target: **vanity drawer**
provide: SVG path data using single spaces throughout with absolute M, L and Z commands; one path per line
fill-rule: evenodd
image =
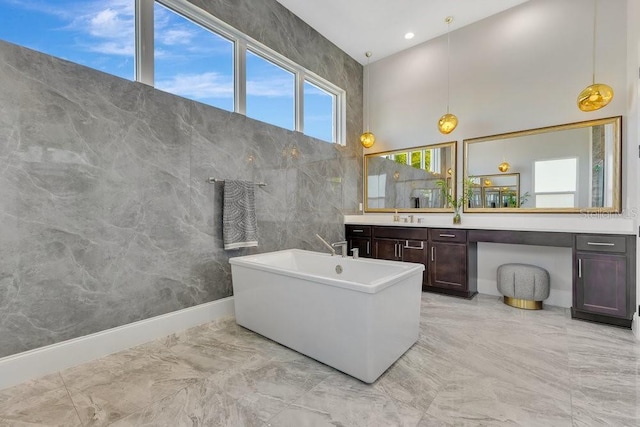
M 626 238 L 623 236 L 595 235 L 576 235 L 576 249 L 580 251 L 608 252 L 621 253 L 626 253 Z
M 428 231 L 426 228 L 418 227 L 408 228 L 410 227 L 381 226 L 373 226 L 373 232 L 374 238 L 381 238 L 403 240 L 428 240 Z
M 431 241 L 455 242 L 458 243 L 465 243 L 467 239 L 467 231 L 458 229 L 436 229 L 430 229 L 430 237 Z
M 371 226 L 369 225 L 346 225 L 346 230 L 345 228 L 346 235 L 357 236 L 370 237 L 371 235 Z

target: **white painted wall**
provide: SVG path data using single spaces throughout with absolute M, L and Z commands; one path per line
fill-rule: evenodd
M 591 82 L 592 62 L 592 3 L 584 0 L 533 0 L 456 31 L 454 21 L 451 34 L 451 92 L 450 109 L 460 120 L 458 128 L 448 136 L 441 135 L 436 128 L 437 119 L 446 112 L 447 52 L 446 35 L 370 64 L 370 126 L 377 138 L 376 144 L 368 153 L 455 139 L 463 139 L 624 114 L 627 108 L 626 75 L 626 0 L 601 0 L 598 19 L 596 79 L 610 84 L 617 91 L 614 100 L 606 109 L 590 113 L 581 112 L 576 106 L 577 94 Z
M 640 161 L 637 150 L 640 145 L 640 108 L 639 104 L 640 94 L 640 27 L 638 24 L 640 21 L 640 1 L 634 0 L 628 1 L 627 14 L 628 40 L 627 48 L 628 81 L 629 102 L 627 126 L 626 126 L 629 154 L 636 166 L 633 171 L 636 172 L 640 167 Z M 636 337 L 640 340 L 640 320 L 637 311 L 633 326 Z M 638 185 L 638 176 L 634 181 L 630 181 L 632 190 L 634 187 L 637 194 L 636 202 L 640 200 L 640 185 Z M 637 271 L 637 306 L 640 306 L 640 267 Z M 640 225 L 640 221 L 636 218 L 635 230 Z M 640 252 L 637 260 L 640 260 Z M 640 265 L 640 261 L 636 264 Z
M 568 308 L 572 306 L 572 248 L 563 248 L 540 246 L 482 243 L 478 243 L 478 292 L 483 294 L 501 296 L 497 289 L 496 279 L 497 269 L 500 265 L 508 263 L 515 263 L 534 264 L 547 270 L 550 276 L 550 295 L 544 304 Z
M 370 64 L 367 68 L 370 80 L 370 92 L 364 97 L 370 108 L 370 128 L 376 134 L 377 144 L 366 153 L 458 140 L 461 154 L 464 139 L 612 116 L 623 115 L 623 215 L 578 215 L 473 214 L 463 215 L 463 222 L 487 226 L 525 228 L 534 223 L 544 230 L 577 229 L 637 234 L 638 218 L 638 143 L 640 120 L 638 113 L 638 75 L 640 52 L 640 7 L 638 0 L 599 0 L 596 79 L 612 86 L 615 92 L 614 100 L 604 109 L 589 113 L 581 112 L 576 105 L 577 94 L 591 82 L 593 2 L 584 0 L 531 0 L 523 4 L 458 30 L 454 19 L 451 35 L 450 109 L 460 120 L 458 127 L 451 135 L 440 135 L 435 124 L 447 108 L 447 62 L 446 35 Z M 462 156 L 459 155 L 458 170 L 462 171 Z M 440 215 L 444 223 L 450 216 Z
M 629 183 L 636 183 L 637 147 L 628 144 L 629 120 L 637 125 L 638 117 L 629 117 L 629 105 L 635 95 L 627 90 L 629 70 L 633 64 L 637 78 L 637 57 L 629 57 L 627 45 L 627 0 L 600 1 L 598 20 L 596 79 L 611 85 L 615 91 L 615 98 L 606 108 L 585 114 L 576 107 L 576 99 L 579 92 L 591 82 L 592 65 L 593 3 L 583 0 L 532 0 L 497 15 L 451 32 L 451 92 L 450 109 L 460 120 L 458 127 L 451 135 L 440 135 L 436 125 L 438 118 L 446 112 L 447 52 L 446 35 L 370 64 L 367 68 L 370 80 L 370 90 L 364 100 L 369 103 L 371 130 L 376 134 L 377 142 L 367 153 L 398 149 L 403 147 L 437 143 L 456 139 L 459 143 L 458 170 L 462 170 L 462 140 L 471 138 L 619 115 L 623 116 L 623 143 L 627 152 L 623 166 L 623 208 L 636 207 L 636 191 L 629 191 Z M 634 218 L 629 218 L 627 232 L 634 233 Z M 504 221 L 506 216 L 518 215 L 500 214 L 495 221 Z

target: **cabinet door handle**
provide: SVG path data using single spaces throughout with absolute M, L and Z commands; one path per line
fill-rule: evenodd
M 578 278 L 582 278 L 582 259 L 578 259 Z
M 398 258 L 398 244 L 396 243 L 394 243 L 394 257 Z
M 592 246 L 615 246 L 615 243 L 605 242 L 587 242 L 587 245 Z
M 352 229 L 351 231 L 354 233 L 361 233 L 365 231 L 362 229 Z
M 454 238 L 457 236 L 454 234 L 439 234 L 440 237 L 443 237 Z
M 424 241 L 422 241 L 420 242 L 420 246 L 409 246 L 409 242 L 407 239 L 405 242 L 404 248 L 409 249 L 415 249 L 420 250 L 424 249 Z
M 371 254 L 370 253 L 370 241 L 365 242 L 367 243 L 366 250 L 367 255 Z
M 434 262 L 435 260 L 435 247 L 432 246 L 431 251 L 431 261 Z

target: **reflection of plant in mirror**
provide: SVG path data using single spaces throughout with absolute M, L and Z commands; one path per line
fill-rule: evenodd
M 397 155 L 396 153 L 394 158 L 395 162 L 402 164 L 407 164 L 408 153 L 398 153 Z
M 474 183 L 471 178 L 466 178 L 463 182 L 463 195 L 456 199 L 453 197 L 452 192 L 448 185 L 446 180 L 437 180 L 436 184 L 440 189 L 447 203 L 447 206 L 453 208 L 455 213 L 454 218 L 454 223 L 460 223 L 460 210 L 464 205 L 464 204 L 469 202 L 473 194 L 473 188 Z
M 510 207 L 514 208 L 518 206 L 517 203 L 516 192 L 512 190 L 510 191 L 506 191 L 505 193 L 506 201 L 507 203 L 505 207 Z
M 421 157 L 421 152 L 417 151 L 415 152 L 411 152 L 411 166 L 415 168 L 420 169 L 421 167 L 421 161 L 422 155 Z

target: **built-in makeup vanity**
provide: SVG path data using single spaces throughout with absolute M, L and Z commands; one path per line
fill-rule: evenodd
M 497 250 L 495 244 L 530 245 L 527 249 L 509 248 L 517 252 L 535 252 L 539 246 L 547 248 L 546 252 L 558 253 L 557 262 L 561 267 L 556 296 L 565 308 L 571 305 L 572 317 L 630 327 L 635 310 L 636 292 L 636 236 L 632 234 L 635 226 L 628 215 L 622 215 L 622 117 L 612 117 L 462 140 L 462 174 L 458 173 L 458 142 L 454 141 L 368 154 L 364 157 L 364 210 L 368 215 L 345 218 L 347 240 L 350 248 L 359 248 L 360 255 L 389 260 L 418 262 L 425 265 L 423 290 L 471 298 L 480 290 L 486 292 L 490 290 Z M 548 255 L 522 256 L 526 263 L 534 264 Z M 464 214 L 463 225 L 459 225 L 461 210 Z
M 361 256 L 391 260 L 422 263 L 426 267 L 423 280 L 423 290 L 468 298 L 472 298 L 477 292 L 477 273 L 478 243 L 499 243 L 572 248 L 573 304 L 571 309 L 572 317 L 630 328 L 635 309 L 636 293 L 636 235 L 569 232 L 530 231 L 501 229 L 427 226 L 400 223 L 386 224 L 346 223 L 344 232 L 350 249 L 358 248 Z

